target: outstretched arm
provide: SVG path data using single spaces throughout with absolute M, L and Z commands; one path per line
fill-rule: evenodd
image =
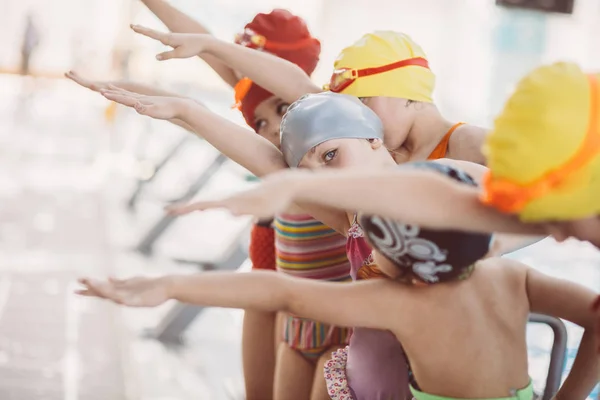
M 164 0 L 141 0 L 148 8 L 171 32 L 178 33 L 210 34 L 207 28 L 191 17 L 174 7 Z M 209 53 L 197 54 L 202 59 L 228 84 L 233 87 L 238 80 L 234 70 L 225 63 Z
M 83 87 L 99 93 L 102 90 L 107 90 L 112 85 L 120 87 L 128 91 L 150 96 L 161 96 L 172 97 L 187 98 L 176 93 L 167 91 L 156 87 L 135 82 L 127 81 L 96 81 L 85 78 L 73 71 L 66 72 L 64 76 Z M 187 124 L 179 119 L 173 118 L 168 121 L 187 130 L 193 133 L 193 129 Z
M 156 306 L 170 299 L 191 304 L 216 307 L 237 308 L 269 312 L 282 311 L 334 325 L 353 327 L 357 326 L 381 329 L 389 328 L 390 315 L 384 310 L 390 310 L 390 300 L 399 289 L 398 284 L 386 279 L 377 279 L 356 283 L 325 282 L 316 280 L 290 277 L 273 271 L 255 271 L 251 273 L 219 272 L 207 272 L 191 275 L 177 275 L 158 278 L 148 278 L 140 277 L 124 280 L 108 280 L 80 279 L 84 288 L 76 293 L 83 295 L 107 299 L 120 304 L 136 307 L 149 307 Z
M 478 189 L 454 181 L 437 173 L 414 168 L 361 170 L 351 169 L 316 172 L 306 172 L 299 170 L 282 172 L 268 177 L 255 188 L 221 200 L 203 201 L 173 210 L 182 213 L 210 208 L 227 208 L 235 214 L 251 214 L 260 217 L 268 217 L 284 210 L 292 203 L 313 205 L 347 211 L 358 211 L 382 216 L 423 226 L 432 229 L 452 229 L 481 232 L 499 232 L 534 235 L 544 235 L 543 229 L 539 225 L 522 223 L 515 217 L 504 214 L 484 205 L 480 202 Z
M 300 67 L 286 60 L 262 51 L 258 51 L 233 43 L 222 41 L 210 35 L 194 34 L 171 34 L 160 32 L 140 26 L 135 25 L 131 28 L 136 32 L 159 41 L 164 44 L 174 49 L 157 55 L 158 60 L 166 60 L 174 58 L 188 58 L 200 54 L 209 54 L 217 57 L 242 75 L 249 78 L 257 84 L 279 97 L 286 102 L 292 103 L 302 96 L 308 93 L 317 93 L 322 91 Z
M 412 223 L 434 229 L 456 229 L 472 231 L 513 233 L 535 235 L 544 235 L 542 227 L 532 224 L 522 224 L 517 217 L 504 214 L 481 203 L 479 199 L 479 189 L 458 183 L 450 179 L 433 172 L 409 168 L 377 171 L 332 171 L 305 178 L 295 186 L 294 198 L 299 202 L 303 201 L 314 202 L 323 205 L 378 215 Z
M 289 169 L 280 150 L 266 139 L 249 130 L 223 118 L 191 100 L 178 98 L 143 96 L 117 88 L 111 88 L 102 92 L 105 97 L 124 105 L 135 108 L 138 113 L 160 119 L 170 119 L 174 118 L 184 121 L 201 137 L 207 141 L 219 151 L 244 167 L 257 176 L 261 177 L 272 173 Z M 308 213 L 333 229 L 343 234 L 347 233 L 348 219 L 345 212 L 337 208 L 327 207 L 308 201 L 299 204 L 302 209 L 296 211 Z M 281 210 L 285 211 L 287 207 Z
M 318 93 L 322 91 L 299 66 L 287 60 L 263 51 L 258 51 L 232 43 L 224 42 L 216 39 L 207 41 L 205 53 L 214 55 L 237 71 L 243 76 L 247 77 L 260 86 L 288 103 L 292 103 L 304 95 L 310 93 Z
M 579 346 L 578 352 L 569 375 L 554 399 L 586 399 L 597 383 L 600 372 L 600 358 L 597 351 L 596 334 L 597 327 L 592 305 L 597 293 L 581 285 L 569 281 L 548 276 L 530 267 L 527 271 L 527 291 L 531 311 L 568 320 L 584 328 L 585 332 Z
M 217 150 L 241 165 L 257 176 L 261 176 L 287 168 L 281 152 L 269 141 L 246 128 L 232 122 L 218 115 L 201 105 L 190 99 L 169 97 L 151 96 L 146 96 L 113 87 L 107 90 L 100 91 L 106 98 L 127 106 L 135 108 L 138 113 L 159 119 L 176 119 L 181 120 L 188 124 L 194 132 L 214 146 Z

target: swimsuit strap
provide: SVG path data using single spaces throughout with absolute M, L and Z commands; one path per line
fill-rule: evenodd
M 428 158 L 428 160 L 434 160 L 442 158 L 446 156 L 449 144 L 449 140 L 451 136 L 458 127 L 465 124 L 464 122 L 459 122 L 454 125 L 450 128 L 436 147 L 431 153 Z

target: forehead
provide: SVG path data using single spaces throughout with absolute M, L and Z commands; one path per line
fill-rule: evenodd
M 263 118 L 269 116 L 268 114 L 272 114 L 276 112 L 275 108 L 280 104 L 282 100 L 275 96 L 271 96 L 257 105 L 255 109 L 255 120 L 259 117 Z

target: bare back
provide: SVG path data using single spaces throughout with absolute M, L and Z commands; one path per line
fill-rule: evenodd
M 462 398 L 508 397 L 511 389 L 520 389 L 528 385 L 527 350 L 525 331 L 529 312 L 529 304 L 526 288 L 527 269 L 511 260 L 495 258 L 478 262 L 473 275 L 466 280 L 423 287 L 409 287 L 404 290 L 397 290 L 401 298 L 397 304 L 398 313 L 408 310 L 399 320 L 399 326 L 393 331 L 404 347 L 421 390 L 427 393 Z

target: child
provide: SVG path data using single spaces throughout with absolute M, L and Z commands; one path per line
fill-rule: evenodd
M 293 316 L 283 316 L 276 329 L 280 334 L 276 336 L 277 358 L 276 370 L 272 367 L 274 359 L 272 350 L 273 336 L 271 326 L 275 326 L 273 315 L 251 311 L 244 314 L 243 357 L 248 399 L 285 398 L 292 393 L 300 398 L 327 399 L 322 367 L 331 351 L 347 344 L 349 330 Z M 292 210 L 283 210 L 275 219 L 275 229 L 267 222 L 254 225 L 251 232 L 250 255 L 254 269 L 276 269 L 282 272 L 314 279 L 349 280 L 349 265 L 345 251 L 345 238 L 305 213 Z M 299 66 L 309 77 L 319 61 L 320 42 L 311 35 L 304 21 L 286 10 L 276 9 L 271 12 L 258 14 L 236 38 L 235 48 L 246 47 L 253 50 L 267 51 Z M 278 147 L 280 121 L 289 104 L 265 90 L 240 74 L 210 55 L 203 55 L 204 60 L 228 83 L 234 87 L 236 103 L 248 125 L 259 135 Z M 199 32 L 208 33 L 205 28 L 163 1 L 145 0 L 145 4 L 174 32 Z M 85 86 L 99 90 L 106 88 L 108 83 L 96 83 L 93 87 L 72 71 L 66 76 Z M 171 119 L 192 131 L 191 127 L 178 119 Z M 118 84 L 136 91 L 133 83 Z M 142 88 L 142 93 L 152 94 L 152 88 Z M 276 378 L 273 387 L 273 372 Z
M 585 328 L 585 333 L 570 374 L 555 399 L 584 400 L 595 385 L 600 368 L 594 352 L 594 316 L 588 306 L 594 297 L 594 292 L 579 285 L 547 276 L 514 260 L 493 258 L 480 260 L 487 250 L 491 236 L 484 234 L 458 234 L 454 231 L 432 231 L 371 215 L 361 215 L 355 233 L 362 229 L 375 250 L 373 260 L 387 279 L 374 279 L 352 284 L 340 284 L 290 278 L 268 272 L 249 274 L 221 273 L 203 273 L 190 277 L 169 276 L 155 279 L 139 277 L 133 279 L 101 281 L 86 278 L 79 280 L 84 287 L 78 294 L 103 298 L 129 306 L 156 306 L 169 299 L 208 306 L 246 308 L 264 310 L 283 310 L 338 325 L 356 327 L 355 334 L 359 329 L 390 335 L 402 342 L 412 371 L 411 391 L 416 400 L 484 399 L 531 400 L 534 394 L 528 373 L 525 328 L 529 312 L 539 312 L 569 320 Z M 380 398 L 356 392 L 356 385 L 372 385 L 371 392 L 377 392 L 376 381 L 364 381 L 363 376 L 345 377 L 351 366 L 351 352 L 338 352 L 327 366 L 329 391 L 333 399 L 365 399 Z M 474 185 L 474 181 L 466 174 L 453 168 L 433 163 L 412 166 L 426 170 L 430 174 L 442 174 L 465 185 Z M 380 370 L 387 370 L 403 360 L 387 358 L 380 360 Z M 355 363 L 369 356 L 369 347 L 364 347 Z

